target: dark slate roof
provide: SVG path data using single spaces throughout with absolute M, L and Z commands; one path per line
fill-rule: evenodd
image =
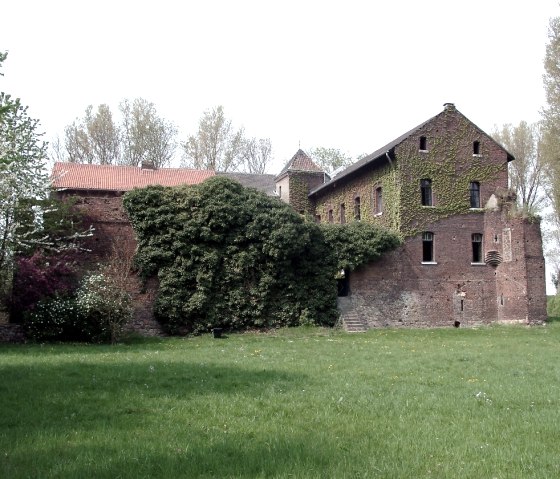
M 374 152 L 357 161 L 335 176 L 328 182 L 319 186 L 310 192 L 310 196 L 332 185 L 340 180 L 349 176 L 368 165 L 378 162 L 382 162 L 392 160 L 391 154 L 393 149 L 426 125 L 439 116 L 445 113 L 446 110 L 451 110 L 463 116 L 452 104 L 446 102 L 444 111 L 441 112 L 420 124 Z M 511 154 L 504 149 L 508 155 L 508 161 L 515 159 Z M 477 128 L 484 133 L 481 129 L 474 125 Z
M 276 196 L 275 176 L 271 174 L 257 174 L 241 173 L 217 172 L 217 175 L 227 177 L 239 182 L 242 186 L 254 188 L 265 193 L 270 196 Z
M 313 161 L 302 149 L 298 149 L 296 153 L 290 160 L 283 169 L 277 176 L 278 177 L 283 175 L 289 171 L 295 171 L 318 172 L 323 172 L 323 169 L 313 162 Z

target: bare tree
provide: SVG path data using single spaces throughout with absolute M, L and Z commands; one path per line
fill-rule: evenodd
M 244 129 L 234 130 L 231 120 L 226 119 L 223 107 L 219 106 L 209 111 L 205 111 L 199 122 L 198 134 L 189 136 L 186 142 L 182 143 L 183 151 L 182 166 L 198 169 L 208 169 L 225 172 L 237 170 L 243 162 L 244 138 Z
M 93 163 L 94 160 L 87 131 L 80 122 L 79 120 L 75 120 L 71 125 L 66 126 L 65 131 L 65 145 L 68 161 L 76 163 Z
M 85 120 L 92 154 L 95 163 L 104 164 L 113 164 L 118 162 L 119 156 L 119 131 L 118 127 L 114 122 L 109 106 L 105 104 L 100 104 L 95 115 L 92 114 L 93 106 L 89 106 L 86 112 Z
M 153 103 L 141 98 L 136 98 L 132 103 L 128 100 L 121 101 L 120 108 L 122 116 L 122 146 L 123 152 L 121 163 L 132 166 L 138 166 L 144 161 L 150 162 L 156 167 L 167 166 L 173 157 L 176 149 L 176 141 L 177 129 L 173 123 L 169 122 L 158 116 L 156 109 Z
M 310 155 L 314 162 L 326 172 L 331 174 L 337 169 L 348 166 L 352 163 L 352 158 L 348 155 L 340 150 L 341 149 L 333 148 L 317 147 L 310 150 Z
M 109 105 L 103 104 L 98 106 L 97 112 L 93 113 L 93 106 L 89 105 L 86 109 L 84 117 L 76 120 L 65 128 L 65 154 L 61 149 L 60 143 L 51 149 L 59 161 L 62 157 L 70 162 L 104 164 L 113 164 L 117 162 L 119 157 L 119 135 L 118 126 L 114 123 Z
M 272 148 L 270 139 L 259 139 L 253 138 L 245 141 L 245 144 L 243 154 L 243 168 L 247 173 L 264 174 L 268 165 L 272 158 Z
M 545 187 L 545 163 L 541 154 L 541 133 L 539 124 L 529 124 L 522 120 L 517 127 L 507 123 L 493 133 L 494 138 L 506 148 L 516 159 L 509 164 L 510 187 L 516 192 L 519 205 L 523 210 L 532 213 L 537 212 L 547 199 Z
M 115 122 L 109 106 L 105 104 L 99 105 L 95 113 L 92 106 L 87 106 L 83 119 L 77 119 L 65 128 L 64 149 L 59 143 L 50 149 L 54 161 L 66 161 L 82 163 L 107 164 L 119 164 L 137 166 L 143 161 L 151 162 L 155 167 L 167 166 L 171 161 L 176 151 L 177 128 L 173 124 L 158 116 L 154 103 L 138 98 L 132 101 L 124 100 L 120 105 L 122 120 L 120 125 Z

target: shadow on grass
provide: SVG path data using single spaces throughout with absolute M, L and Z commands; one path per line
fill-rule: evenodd
M 300 439 L 280 434 L 257 439 L 245 430 L 236 433 L 223 429 L 233 414 L 247 415 L 247 422 L 254 421 L 257 431 L 266 421 L 266 415 L 277 414 L 265 399 L 277 394 L 289 394 L 308 380 L 307 375 L 262 368 L 262 364 L 245 366 L 205 364 L 188 361 L 164 361 L 153 357 L 129 362 L 125 358 L 109 364 L 88 364 L 72 360 L 66 363 L 7 365 L 0 366 L 0 450 L 5 454 L 0 469 L 1 477 L 18 477 L 21 470 L 36 477 L 156 477 L 229 477 L 249 473 L 249 477 L 261 475 L 282 475 L 293 466 L 289 453 L 310 456 L 304 461 L 319 464 L 329 458 L 317 444 L 306 444 L 310 437 Z M 274 457 L 267 457 L 273 451 Z

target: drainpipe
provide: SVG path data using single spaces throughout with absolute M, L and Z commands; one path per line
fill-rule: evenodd
M 385 154 L 391 166 L 393 166 L 393 164 L 389 154 L 389 149 Z

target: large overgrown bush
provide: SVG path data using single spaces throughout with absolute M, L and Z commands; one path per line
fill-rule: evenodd
M 300 320 L 306 323 L 333 325 L 337 318 L 336 301 L 335 263 L 329 252 L 322 233 L 317 225 L 307 222 L 288 205 L 255 190 L 243 188 L 240 184 L 223 177 L 214 177 L 199 185 L 174 188 L 151 187 L 126 193 L 124 203 L 137 234 L 139 245 L 136 261 L 144 275 L 158 275 L 160 284 L 155 310 L 156 317 L 172 332 L 199 332 L 214 327 L 237 329 L 300 324 Z

